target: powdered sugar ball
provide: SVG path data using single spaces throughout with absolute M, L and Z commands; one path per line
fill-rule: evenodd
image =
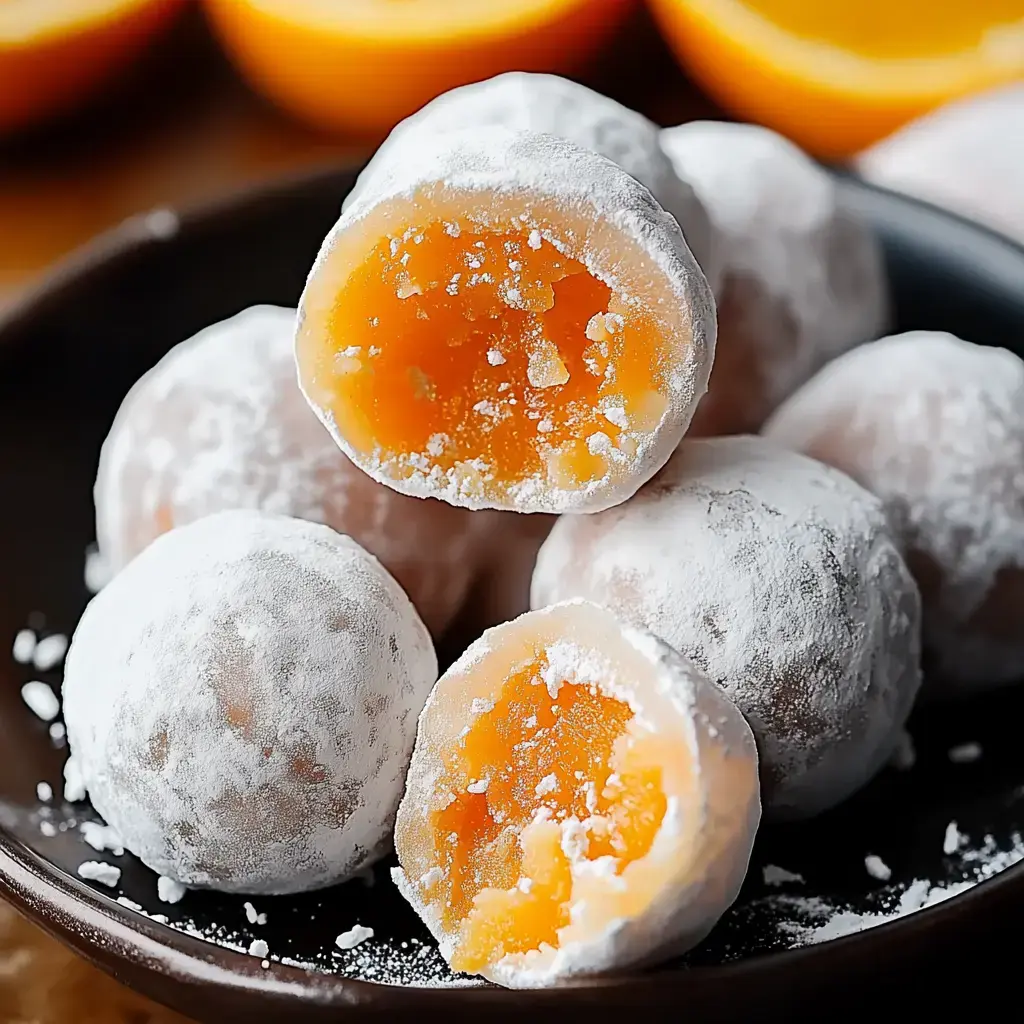
M 1024 678 L 1024 362 L 1007 350 L 977 346 L 946 334 L 922 331 L 894 336 L 857 349 L 825 369 L 784 404 L 764 429 L 770 438 L 839 467 L 881 498 L 922 592 L 927 692 L 968 691 Z
M 1024 242 L 1024 94 L 1024 81 L 954 102 L 916 121 L 865 151 L 856 160 L 856 169 L 869 181 L 944 206 Z
M 844 474 L 754 437 L 685 441 L 662 472 L 626 504 L 593 516 L 562 516 L 540 551 L 530 599 L 535 607 L 578 596 L 607 606 L 622 619 L 645 626 L 699 665 L 740 707 L 757 738 L 765 809 L 775 818 L 806 817 L 839 803 L 872 777 L 892 753 L 919 687 L 920 594 L 889 533 L 882 505 Z
M 659 127 L 641 114 L 585 86 L 558 76 L 525 72 L 508 72 L 483 81 L 463 86 L 446 92 L 400 123 L 378 151 L 383 159 L 390 145 L 414 132 L 436 133 L 492 124 L 514 130 L 541 132 L 557 136 L 610 159 L 648 188 L 657 200 L 678 222 L 691 250 L 713 289 L 720 278 L 720 261 L 717 240 L 704 206 L 691 185 L 679 178 L 660 144 Z M 372 159 L 359 181 L 371 180 L 379 162 Z
M 156 539 L 92 600 L 79 624 L 68 655 L 64 684 L 64 709 L 71 755 L 94 807 L 120 834 L 126 847 L 159 874 L 190 886 L 249 893 L 289 893 L 325 886 L 346 878 L 386 850 L 412 750 L 417 718 L 438 671 L 429 634 L 402 589 L 380 564 L 357 544 L 322 525 L 250 511 L 227 511 L 200 520 Z
M 868 225 L 842 206 L 832 177 L 779 134 L 758 126 L 712 122 L 695 122 L 664 130 L 660 138 L 680 177 L 691 184 L 708 211 L 718 236 L 723 272 L 716 294 L 719 328 L 715 362 L 708 390 L 695 416 L 690 437 L 757 431 L 774 408 L 832 357 L 883 332 L 888 316 L 887 284 L 880 245 Z
M 376 482 L 356 467 L 339 449 L 305 401 L 297 385 L 293 348 L 295 310 L 259 305 L 213 326 L 177 346 L 136 384 L 123 403 L 102 450 L 94 492 L 100 555 L 117 572 L 160 534 L 214 512 L 235 508 L 252 508 L 319 522 L 349 535 L 383 562 L 402 584 L 435 636 L 447 627 L 465 599 L 476 571 L 476 547 L 480 542 L 478 525 L 469 513 L 435 500 L 406 497 Z

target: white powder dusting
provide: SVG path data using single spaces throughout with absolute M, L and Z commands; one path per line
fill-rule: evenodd
M 51 786 L 45 781 L 40 781 L 36 787 L 37 798 L 42 802 L 47 803 L 51 801 L 53 796 L 53 791 Z
M 36 635 L 32 629 L 24 628 L 17 633 L 12 647 L 12 655 L 15 661 L 22 665 L 31 663 L 37 642 Z
M 121 869 L 108 863 L 95 861 L 87 861 L 79 865 L 77 874 L 83 879 L 97 882 L 108 887 L 115 887 L 119 882 L 121 875 Z
M 157 880 L 157 893 L 160 901 L 170 904 L 176 904 L 182 900 L 188 891 L 186 886 L 175 880 L 164 876 L 159 876 Z
M 765 885 L 776 887 L 785 884 L 805 884 L 805 879 L 803 875 L 789 871 L 777 865 L 769 864 L 763 867 L 762 872 L 763 880 Z
M 42 820 L 39 824 L 40 831 L 42 835 L 48 838 L 52 838 L 58 834 L 58 829 L 50 821 Z
M 499 350 L 491 348 L 487 352 L 487 360 L 490 366 L 498 366 L 506 363 L 506 358 Z
M 42 672 L 47 672 L 57 667 L 64 659 L 68 646 L 68 637 L 62 634 L 53 634 L 38 641 L 33 652 L 32 660 L 35 670 Z
M 873 878 L 882 881 L 890 881 L 892 872 L 888 865 L 878 855 L 870 854 L 865 857 L 864 863 L 867 873 Z
M 247 951 L 250 955 L 261 959 L 266 957 L 269 952 L 269 946 L 266 940 L 262 939 L 255 939 L 250 944 Z
M 254 925 L 265 925 L 267 921 L 267 917 L 266 913 L 259 913 L 251 902 L 245 902 L 243 906 L 248 923 Z
M 116 828 L 97 822 L 87 821 L 79 825 L 83 840 L 91 847 L 98 852 L 108 851 L 117 856 L 124 855 L 124 843 Z
M 558 781 L 557 777 L 554 773 L 550 773 L 539 781 L 535 788 L 535 795 L 540 798 L 555 792 L 558 788 Z
M 84 581 L 87 588 L 92 594 L 98 593 L 109 581 L 112 575 L 111 569 L 106 559 L 99 551 L 96 545 L 91 545 L 86 551 L 84 567 Z
M 118 903 L 136 912 L 139 912 L 143 910 L 142 906 L 129 898 L 124 896 L 121 896 L 116 899 Z
M 342 950 L 349 950 L 354 948 L 366 940 L 373 938 L 375 931 L 371 928 L 356 924 L 352 928 L 338 936 L 335 941 L 336 946 Z
M 920 594 L 897 548 L 880 502 L 842 473 L 752 436 L 683 442 L 655 480 L 624 505 L 603 513 L 560 516 L 538 554 L 531 587 L 531 606 L 536 609 L 575 597 L 608 607 L 623 622 L 644 626 L 690 659 L 720 685 L 741 710 L 757 734 L 765 810 L 774 817 L 805 817 L 833 806 L 861 787 L 891 756 L 920 687 Z
M 474 781 L 467 785 L 467 792 L 473 794 L 482 794 L 486 792 L 490 781 L 487 779 Z
M 66 736 L 66 726 L 61 722 L 52 722 L 49 728 L 49 735 L 52 741 L 58 745 L 62 744 Z
M 947 755 L 950 762 L 957 764 L 963 764 L 972 763 L 980 759 L 983 753 L 981 745 L 976 742 L 967 742 L 950 748 Z
M 40 681 L 30 681 L 21 687 L 21 698 L 26 705 L 41 721 L 50 722 L 56 718 L 60 711 L 60 703 L 52 688 L 47 683 Z

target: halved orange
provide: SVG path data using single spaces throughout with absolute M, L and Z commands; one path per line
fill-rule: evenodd
M 0 134 L 10 132 L 79 104 L 121 70 L 170 19 L 184 4 L 184 0 L 0 0 Z
M 581 70 L 620 25 L 636 0 L 348 0 L 344 4 L 327 0 L 205 0 L 209 16 L 224 45 L 253 86 L 288 111 L 322 128 L 374 135 L 381 134 L 432 98 L 451 88 L 513 69 L 570 73 Z
M 824 0 L 650 0 L 666 37 L 693 78 L 731 112 L 779 131 L 822 158 L 841 158 L 856 152 L 923 113 L 949 100 L 1024 76 L 1024 0 L 937 0 L 860 0 L 856 3 L 837 3 Z

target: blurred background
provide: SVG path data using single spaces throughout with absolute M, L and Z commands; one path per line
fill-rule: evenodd
M 751 120 L 774 128 L 824 161 L 851 164 L 877 180 L 923 195 L 1024 239 L 1024 0 L 500 0 L 0 0 L 0 320 L 59 259 L 131 216 L 213 202 L 257 183 L 366 157 L 396 122 L 445 89 L 513 69 L 557 72 L 576 78 L 667 125 L 700 118 Z M 147 1024 L 180 1019 L 131 995 L 45 938 L 0 904 L 0 1022 Z M 917 130 L 908 148 L 871 147 L 931 112 L 966 101 L 940 130 Z M 971 100 L 993 89 L 998 100 Z

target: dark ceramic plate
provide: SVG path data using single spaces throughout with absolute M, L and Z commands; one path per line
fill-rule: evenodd
M 91 816 L 86 807 L 39 803 L 36 783 L 46 781 L 58 795 L 64 751 L 20 700 L 20 686 L 37 673 L 10 660 L 5 649 L 0 656 L 0 889 L 43 927 L 137 988 L 204 1021 L 405 1019 L 532 1016 L 551 1021 L 584 1011 L 600 1018 L 613 1013 L 662 1010 L 696 1021 L 759 1010 L 822 1008 L 825 993 L 842 991 L 847 1002 L 887 965 L 904 983 L 981 943 L 1024 904 L 1024 865 L 1004 869 L 1024 853 L 1017 828 L 1024 829 L 1024 768 L 1017 753 L 1024 693 L 1003 693 L 954 708 L 921 711 L 911 725 L 918 757 L 912 770 L 887 769 L 859 798 L 809 824 L 763 830 L 742 898 L 702 947 L 685 960 L 646 974 L 583 984 L 556 992 L 518 993 L 467 985 L 447 973 L 427 935 L 378 867 L 374 886 L 360 880 L 319 894 L 254 900 L 266 923 L 250 923 L 241 899 L 195 892 L 173 907 L 158 901 L 154 875 L 130 857 L 96 853 L 85 845 L 77 824 Z M 181 219 L 160 216 L 133 221 L 69 263 L 0 323 L 0 641 L 5 647 L 23 625 L 69 634 L 88 597 L 81 567 L 92 533 L 91 484 L 100 442 L 125 391 L 166 349 L 206 325 L 255 302 L 294 303 L 320 241 L 333 220 L 353 175 L 327 172 Z M 972 341 L 1015 347 L 1024 343 L 1024 250 L 956 218 L 853 182 L 842 183 L 844 199 L 876 223 L 886 243 L 899 326 L 949 329 Z M 79 880 L 76 868 L 88 859 L 110 860 L 124 871 L 116 890 Z M 375 939 L 342 954 L 333 939 L 357 922 L 374 928 Z M 825 937 L 890 916 L 901 907 L 935 904 L 875 928 L 823 943 Z M 887 883 L 865 870 L 865 855 L 878 855 L 893 872 Z M 967 764 L 949 759 L 950 748 L 980 743 L 981 756 Z M 771 887 L 763 877 L 769 864 L 804 877 Z M 269 967 L 245 951 L 260 938 L 267 943 Z M 57 672 L 40 676 L 57 687 Z

